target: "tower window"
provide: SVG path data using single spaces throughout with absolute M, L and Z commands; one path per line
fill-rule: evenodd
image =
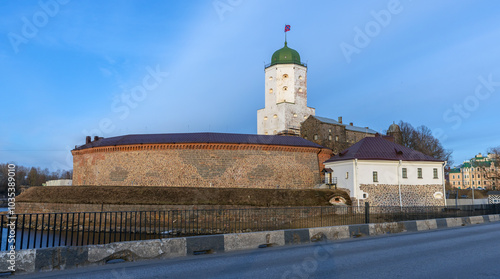
M 301 76 L 299 76 L 299 79 L 302 80 L 304 78 Z
M 283 88 L 283 91 L 287 91 L 288 89 L 287 85 L 286 87 L 285 85 Z
M 304 119 L 307 119 L 307 115 L 304 115 Z
M 293 114 L 293 117 L 296 118 L 297 116 L 297 114 Z
M 268 132 L 266 130 L 265 135 L 268 135 Z
M 377 171 L 373 171 L 373 182 L 378 182 L 378 175 Z
M 314 140 L 318 140 L 318 135 L 316 133 L 313 138 Z
M 274 129 L 273 134 L 276 135 L 277 133 L 276 129 L 275 131 Z
M 273 93 L 273 89 L 271 87 L 269 90 L 269 93 Z
M 273 118 L 277 118 L 277 114 L 275 114 L 274 113 Z
M 269 80 L 272 80 L 274 78 L 271 76 L 269 76 Z
M 283 77 L 284 78 L 288 78 L 288 74 L 283 74 L 282 78 Z
M 303 92 L 303 89 L 301 88 L 298 89 L 299 92 Z
M 267 120 L 269 118 L 266 116 L 264 116 L 264 120 Z

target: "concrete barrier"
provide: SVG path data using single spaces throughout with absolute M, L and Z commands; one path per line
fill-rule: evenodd
M 63 247 L 32 249 L 16 251 L 15 273 L 29 273 L 43 271 L 59 270 L 92 265 L 103 265 L 114 260 L 135 261 L 149 259 L 181 257 L 191 255 L 226 252 L 240 250 L 254 249 L 266 247 L 302 244 L 320 241 L 326 241 L 397 233 L 423 231 L 477 224 L 500 221 L 500 215 L 487 215 L 456 218 L 452 218 L 397 222 L 326 227 L 303 229 L 297 229 L 217 235 L 187 237 L 138 241 L 118 242 L 107 244 L 76 247 Z M 0 272 L 8 272 L 10 255 L 5 251 L 0 253 Z

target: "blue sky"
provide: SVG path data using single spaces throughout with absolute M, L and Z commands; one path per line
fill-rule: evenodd
M 403 120 L 415 126 L 425 125 L 432 129 L 446 148 L 452 149 L 455 164 L 500 144 L 498 105 L 500 101 L 500 22 L 498 1 L 291 1 L 222 0 L 208 1 L 96 1 L 42 0 L 38 1 L 1 1 L 0 6 L 0 146 L 0 161 L 52 169 L 68 169 L 72 167 L 71 149 L 84 143 L 86 135 L 111 136 L 142 133 L 203 132 L 256 133 L 256 111 L 264 106 L 264 64 L 269 63 L 272 53 L 283 46 L 285 24 L 292 25 L 288 37 L 289 46 L 297 50 L 308 65 L 308 105 L 315 108 L 318 116 L 336 118 L 341 115 L 346 122 L 384 132 L 393 121 Z

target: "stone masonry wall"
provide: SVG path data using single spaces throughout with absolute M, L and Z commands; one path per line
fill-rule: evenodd
M 74 158 L 74 168 L 73 185 L 144 186 L 221 187 L 234 187 L 296 189 L 312 188 L 316 184 L 320 183 L 320 171 L 321 163 L 331 155 L 327 149 L 291 147 L 277 147 L 236 145 L 220 145 L 202 144 L 192 145 L 173 144 L 165 147 L 160 145 L 148 147 L 140 146 L 133 146 L 116 148 L 112 147 L 96 150 L 92 149 L 73 152 Z
M 443 193 L 443 186 L 438 184 L 434 185 L 401 185 L 401 194 L 403 206 L 444 206 L 444 199 L 435 199 L 433 195 L 437 192 Z M 399 195 L 399 189 L 398 185 L 371 185 L 361 184 L 360 189 L 368 194 L 368 198 L 362 201 L 364 202 L 368 202 L 373 206 L 400 206 Z

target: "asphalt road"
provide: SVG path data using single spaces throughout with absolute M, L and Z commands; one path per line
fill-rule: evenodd
M 125 263 L 109 264 L 105 266 L 88 267 L 62 271 L 57 271 L 21 276 L 12 276 L 16 278 L 115 278 L 121 279 L 144 278 L 500 278 L 500 223 L 491 223 L 487 224 L 416 233 L 408 233 L 305 245 L 265 248 L 248 251 L 207 255 L 202 255 L 166 260 L 155 260 Z

